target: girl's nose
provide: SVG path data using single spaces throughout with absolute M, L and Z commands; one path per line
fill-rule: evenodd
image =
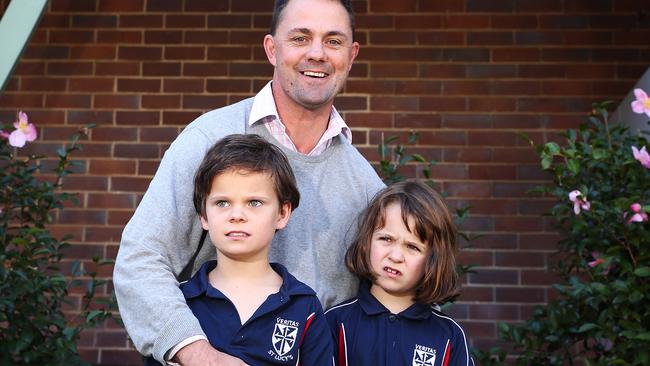
M 401 246 L 397 245 L 395 245 L 391 247 L 388 258 L 392 261 L 397 263 L 401 263 L 404 259 L 404 254 L 401 248 Z

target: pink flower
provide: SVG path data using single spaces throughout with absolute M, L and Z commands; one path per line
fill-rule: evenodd
M 569 198 L 572 203 L 573 201 L 574 207 L 574 212 L 577 216 L 578 215 L 580 214 L 581 210 L 589 211 L 590 208 L 590 204 L 580 191 L 576 190 L 569 192 Z
M 631 103 L 631 107 L 634 112 L 639 114 L 644 113 L 650 118 L 650 99 L 646 93 L 640 88 L 635 88 L 634 92 L 636 100 Z
M 634 158 L 640 162 L 643 166 L 649 169 L 650 169 L 650 156 L 647 151 L 645 146 L 642 147 L 641 150 L 637 149 L 635 146 L 631 146 Z
M 37 137 L 37 132 L 36 127 L 32 124 L 28 122 L 28 115 L 21 111 L 18 114 L 18 121 L 13 122 L 16 129 L 9 136 L 9 145 L 16 147 L 23 147 L 27 141 L 34 141 Z
M 599 252 L 595 251 L 592 252 L 592 258 L 593 256 L 594 260 L 587 263 L 589 267 L 593 268 L 599 265 L 600 264 L 605 262 L 605 260 L 603 258 L 599 257 Z
M 642 205 L 638 203 L 635 203 L 631 204 L 630 209 L 633 214 L 627 220 L 628 223 L 635 222 L 643 222 L 648 221 L 648 215 L 643 209 Z M 627 216 L 627 213 L 624 215 Z

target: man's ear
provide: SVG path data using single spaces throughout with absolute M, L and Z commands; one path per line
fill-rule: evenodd
M 359 43 L 355 41 L 356 42 L 353 42 L 350 52 L 350 66 L 348 70 L 349 71 L 350 71 L 354 62 L 354 61 L 358 55 L 360 47 Z
M 280 214 L 277 221 L 276 230 L 279 230 L 285 228 L 288 223 L 292 210 L 290 202 L 286 202 L 281 205 L 280 210 Z
M 274 39 L 272 35 L 268 34 L 264 37 L 263 44 L 263 46 L 268 59 L 271 64 L 275 67 L 277 66 L 276 63 Z

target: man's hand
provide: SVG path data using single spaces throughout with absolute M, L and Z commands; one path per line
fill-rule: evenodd
M 214 348 L 205 340 L 199 340 L 188 345 L 180 349 L 176 354 L 173 361 L 180 363 L 183 366 L 249 366 L 239 359 L 219 351 Z

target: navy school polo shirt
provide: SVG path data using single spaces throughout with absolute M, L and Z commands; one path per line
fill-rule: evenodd
M 282 277 L 283 282 L 279 291 L 267 298 L 246 323 L 242 325 L 234 304 L 221 292 L 209 284 L 208 273 L 217 266 L 216 261 L 208 261 L 202 265 L 198 272 L 187 282 L 181 284 L 180 288 L 183 293 L 190 308 L 199 321 L 211 345 L 220 351 L 232 355 L 253 366 L 260 365 L 333 365 L 333 347 L 329 329 L 320 303 L 314 291 L 307 285 L 299 281 L 280 264 L 271 263 L 271 267 Z
M 398 314 L 393 314 L 376 299 L 369 291 L 369 283 L 363 282 L 360 286 L 358 296 L 333 307 L 326 312 L 326 317 L 334 338 L 334 349 L 336 364 L 340 366 L 352 366 L 361 365 L 384 366 L 406 365 L 419 366 L 473 366 L 464 332 L 460 326 L 452 319 L 428 305 L 416 303 Z

